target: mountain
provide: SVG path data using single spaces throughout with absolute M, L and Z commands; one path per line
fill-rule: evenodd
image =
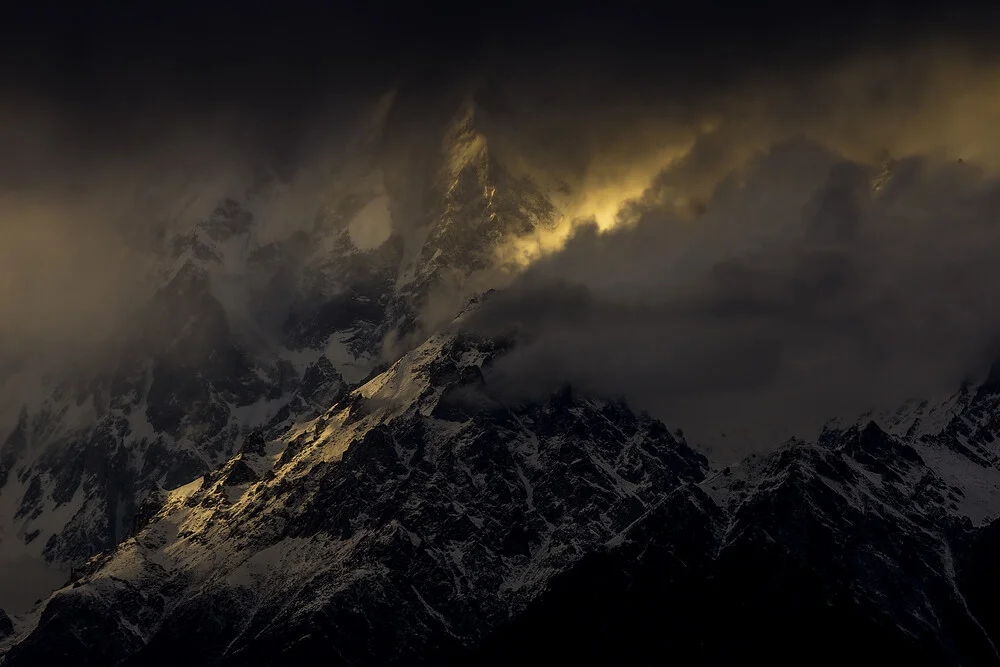
M 216 471 L 169 493 L 161 510 L 133 537 L 79 569 L 72 584 L 57 592 L 32 621 L 38 625 L 10 651 L 4 664 L 43 664 L 79 656 L 93 664 L 167 664 L 183 658 L 214 664 L 270 664 L 275 660 L 326 658 L 340 664 L 388 664 L 436 654 L 475 641 L 537 596 L 549 580 L 650 510 L 667 491 L 703 479 L 707 462 L 659 423 L 635 414 L 621 403 L 594 401 L 565 391 L 538 405 L 507 406 L 492 397 L 481 370 L 503 349 L 504 342 L 438 334 L 314 419 L 293 428 L 275 440 L 258 439 Z
M 68 658 L 90 664 L 167 664 L 182 659 L 200 664 L 247 665 L 293 661 L 344 664 L 509 664 L 514 660 L 659 664 L 665 655 L 706 665 L 765 658 L 773 664 L 841 664 L 847 659 L 898 660 L 921 665 L 997 664 L 1000 625 L 994 557 L 1000 533 L 1000 469 L 996 449 L 1000 395 L 992 383 L 966 387 L 939 409 L 902 411 L 945 415 L 936 422 L 888 418 L 826 429 L 813 443 L 794 439 L 767 456 L 752 456 L 739 465 L 714 471 L 679 435 L 617 401 L 602 400 L 564 389 L 542 402 L 507 406 L 491 390 L 488 367 L 509 349 L 509 341 L 452 333 L 436 335 L 322 413 L 275 438 L 255 437 L 219 469 L 171 492 L 135 535 L 75 571 L 73 580 L 20 622 L 4 665 L 52 664 Z
M 259 164 L 222 188 L 197 184 L 170 209 L 150 211 L 157 233 L 142 242 L 151 277 L 148 301 L 138 306 L 130 325 L 105 353 L 100 371 L 72 371 L 48 379 L 42 401 L 22 411 L 15 428 L 0 443 L 0 564 L 27 558 L 67 569 L 117 545 L 164 503 L 170 492 L 222 466 L 249 441 L 277 438 L 293 425 L 313 418 L 425 337 L 422 315 L 437 292 L 450 295 L 433 303 L 439 315 L 449 320 L 471 294 L 454 291 L 470 273 L 489 269 L 499 243 L 546 223 L 553 212 L 544 195 L 527 180 L 514 178 L 490 149 L 477 119 L 481 114 L 473 97 L 459 97 L 443 111 L 434 143 L 400 124 L 391 108 L 413 100 L 388 95 L 376 106 L 354 143 L 328 165 Z M 397 188 L 399 166 L 380 143 L 388 135 L 398 144 L 408 141 L 431 177 L 418 190 Z
M 891 661 L 920 665 L 1000 664 L 1000 581 L 994 565 L 1000 540 L 1000 363 L 978 384 L 965 384 L 952 396 L 914 401 L 888 413 L 831 423 L 812 440 L 793 439 L 729 467 L 715 468 L 680 433 L 624 404 L 568 386 L 542 400 L 509 403 L 491 382 L 491 367 L 516 344 L 509 339 L 472 336 L 463 321 L 509 273 L 501 251 L 509 241 L 547 229 L 559 215 L 553 196 L 502 159 L 489 130 L 490 98 L 461 94 L 423 99 L 418 89 L 383 99 L 342 160 L 331 166 L 261 164 L 222 189 L 195 190 L 164 217 L 146 251 L 151 274 L 149 296 L 96 371 L 73 370 L 47 380 L 45 400 L 24 410 L 0 447 L 0 569 L 27 557 L 64 569 L 37 586 L 38 603 L 0 611 L 0 661 L 4 666 L 196 664 L 490 665 L 523 662 L 731 664 L 754 659 L 779 664 Z M 876 196 L 893 177 L 890 160 L 872 186 Z
M 753 458 L 668 494 L 656 508 L 603 547 L 558 576 L 529 608 L 465 657 L 466 664 L 510 664 L 513 660 L 554 658 L 591 664 L 612 660 L 640 664 L 658 663 L 664 655 L 690 656 L 700 664 L 727 664 L 747 660 L 765 660 L 771 664 L 838 664 L 857 659 L 924 665 L 1000 664 L 995 567 L 996 537 L 1000 524 L 1000 470 L 997 459 L 997 392 L 989 384 L 962 392 L 944 423 L 919 435 L 895 436 L 874 422 L 824 432 L 816 443 L 794 441 L 769 456 Z

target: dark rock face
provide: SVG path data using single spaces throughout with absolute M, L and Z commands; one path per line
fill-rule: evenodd
M 143 640 L 133 632 L 128 631 L 122 621 L 137 620 L 134 596 L 118 596 L 113 600 L 114 608 L 108 605 L 113 601 L 97 597 L 75 596 L 49 602 L 39 621 L 39 628 L 45 628 L 45 632 L 61 638 L 57 643 L 35 643 L 16 649 L 17 659 L 28 665 L 52 665 L 69 663 L 94 666 L 115 664 L 124 657 L 141 646 Z
M 233 463 L 225 478 L 224 485 L 229 486 L 238 486 L 253 483 L 259 481 L 259 476 L 242 458 L 238 458 Z
M 275 392 L 280 396 L 280 377 L 269 383 L 254 372 L 255 363 L 248 351 L 235 344 L 223 308 L 210 292 L 207 274 L 187 263 L 152 303 L 150 311 L 157 314 L 150 319 L 144 349 L 155 350 L 152 381 L 147 394 L 146 415 L 154 430 L 178 437 L 186 424 L 204 425 L 204 433 L 209 439 L 217 436 L 229 424 L 230 404 L 238 406 L 246 405 Z
M 456 664 L 503 664 L 555 658 L 594 665 L 613 659 L 630 664 L 652 664 L 667 656 L 685 656 L 702 664 L 728 664 L 750 660 L 781 664 L 897 661 L 921 665 L 999 664 L 994 567 L 985 565 L 996 553 L 996 521 L 980 529 L 939 510 L 948 498 L 924 489 L 946 486 L 911 447 L 871 425 L 830 436 L 823 448 L 801 443 L 772 456 L 743 481 L 720 476 L 676 492 L 608 549 L 588 557 L 555 579 L 540 599 L 479 646 L 454 658 Z
M 335 234 L 333 247 L 328 258 L 312 262 L 298 273 L 293 298 L 287 306 L 287 316 L 282 325 L 282 334 L 285 342 L 292 349 L 312 348 L 325 344 L 331 332 L 353 330 L 354 334 L 347 342 L 357 353 L 378 351 L 372 347 L 381 340 L 375 333 L 385 324 L 402 253 L 402 242 L 396 236 L 375 250 L 363 252 L 355 250 L 346 229 Z
M 0 609 L 0 640 L 3 640 L 11 636 L 14 632 L 14 627 L 12 622 L 3 609 Z
M 477 650 L 454 661 L 458 664 L 510 665 L 512 660 L 562 659 L 583 664 L 602 664 L 608 660 L 620 660 L 625 664 L 655 664 L 665 655 L 712 665 L 766 660 L 768 664 L 843 664 L 847 661 L 899 660 L 918 665 L 963 664 L 957 658 L 988 662 L 992 656 L 985 636 L 974 636 L 971 622 L 943 641 L 953 642 L 946 655 L 940 640 L 927 633 L 915 640 L 894 625 L 891 617 L 880 617 L 839 589 L 842 584 L 831 579 L 830 562 L 803 563 L 795 553 L 752 536 L 713 559 L 710 550 L 689 552 L 676 544 L 684 538 L 663 535 L 666 522 L 644 544 L 583 560 L 574 570 L 554 582 L 544 598 Z M 677 517 L 661 515 L 656 519 L 664 521 Z
M 341 376 L 326 357 L 321 357 L 318 361 L 307 368 L 298 387 L 298 392 L 302 399 L 309 402 L 321 409 L 325 409 L 334 404 L 342 397 L 346 389 L 346 384 Z
M 260 430 L 255 430 L 248 433 L 245 437 L 240 449 L 240 453 L 250 453 L 263 456 L 265 453 L 265 441 L 264 436 Z

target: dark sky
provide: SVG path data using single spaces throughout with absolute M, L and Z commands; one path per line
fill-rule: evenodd
M 928 2 L 744 3 L 709 1 L 677 3 L 616 2 L 595 6 L 584 3 L 475 2 L 463 3 L 372 2 L 328 3 L 313 2 L 156 0 L 142 3 L 114 1 L 89 3 L 53 2 L 25 3 L 2 16 L 3 69 L 22 84 L 58 96 L 65 105 L 120 107 L 155 99 L 159 103 L 235 104 L 268 95 L 270 103 L 294 108 L 329 85 L 357 85 L 402 71 L 430 74 L 485 61 L 493 66 L 528 65 L 538 60 L 595 56 L 623 76 L 640 79 L 661 70 L 695 72 L 702 78 L 733 76 L 750 67 L 796 67 L 866 44 L 879 45 L 950 33 L 969 41 L 990 37 L 997 10 Z
M 658 96 L 676 99 L 729 86 L 751 75 L 768 78 L 805 77 L 824 62 L 861 49 L 894 49 L 900 43 L 949 36 L 990 49 L 999 9 L 965 9 L 954 3 L 914 2 L 737 3 L 720 1 L 571 3 L 509 2 L 428 3 L 391 1 L 336 3 L 266 0 L 196 2 L 192 0 L 76 3 L 65 0 L 23 3 L 0 14 L 0 109 L 23 114 L 34 105 L 57 117 L 67 136 L 90 151 L 144 141 L 164 128 L 225 111 L 252 127 L 294 131 L 341 99 L 368 95 L 405 81 L 413 95 L 432 97 L 436 86 L 473 71 L 511 80 L 577 80 L 578 106 L 631 97 L 634 104 L 656 105 Z

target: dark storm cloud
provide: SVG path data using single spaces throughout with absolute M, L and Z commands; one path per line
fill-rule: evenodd
M 864 49 L 889 51 L 918 43 L 927 36 L 959 36 L 965 44 L 993 45 L 986 8 L 971 14 L 954 7 L 945 12 L 932 3 L 851 2 L 758 8 L 730 2 L 672 3 L 620 3 L 597 8 L 569 3 L 435 4 L 392 2 L 358 3 L 194 1 L 165 2 L 25 3 L 6 12 L 0 30 L 0 86 L 2 106 L 57 120 L 61 148 L 90 160 L 107 159 L 152 142 L 172 141 L 175 136 L 243 128 L 243 142 L 268 145 L 304 142 L 335 125 L 330 116 L 347 100 L 374 95 L 398 85 L 411 107 L 426 106 L 461 81 L 491 80 L 510 108 L 497 116 L 510 134 L 518 135 L 518 152 L 572 173 L 584 170 L 597 153 L 616 152 L 621 160 L 665 129 L 650 118 L 691 119 L 704 99 L 779 78 L 808 81 L 815 68 Z
M 883 149 L 926 166 L 963 156 L 993 170 L 1000 162 L 992 9 L 971 14 L 926 3 L 843 3 L 762 9 L 730 3 L 619 3 L 600 9 L 532 3 L 474 3 L 459 8 L 412 3 L 174 2 L 22 3 L 0 23 L 0 307 L 2 351 L 58 350 L 111 336 L 141 300 L 142 279 L 135 243 L 194 187 L 215 191 L 258 162 L 300 164 L 334 158 L 382 94 L 397 90 L 380 151 L 390 188 L 405 194 L 434 179 L 425 154 L 439 149 L 439 130 L 469 90 L 476 89 L 490 146 L 501 158 L 587 194 L 623 192 L 622 183 L 654 186 L 630 214 L 640 222 L 607 238 L 584 230 L 563 252 L 534 267 L 502 307 L 501 321 L 520 319 L 518 295 L 531 293 L 548 320 L 528 304 L 523 318 L 534 341 L 509 360 L 508 380 L 542 386 L 567 379 L 614 391 L 633 387 L 640 404 L 669 406 L 690 387 L 691 414 L 703 420 L 713 387 L 737 409 L 750 394 L 766 407 L 809 373 L 832 373 L 828 387 L 843 387 L 851 367 L 880 357 L 886 331 L 915 330 L 891 357 L 896 378 L 905 377 L 905 355 L 921 358 L 912 374 L 951 374 L 969 365 L 949 337 L 964 334 L 991 303 L 967 303 L 968 275 L 954 268 L 962 251 L 977 258 L 993 237 L 971 233 L 989 195 L 968 176 L 910 166 L 875 203 L 862 190 Z M 972 216 L 948 238 L 947 201 Z M 418 203 L 393 224 L 409 225 L 424 213 Z M 922 344 L 942 340 L 943 356 L 917 353 Z M 687 156 L 662 174 L 664 154 Z M 975 337 L 965 348 L 975 358 L 985 344 Z M 808 399 L 818 404 L 840 395 L 832 390 Z M 914 299 L 938 294 L 925 310 Z M 900 235 L 898 246 L 876 231 Z M 849 362 L 826 368 L 841 353 Z M 549 292 L 560 280 L 568 291 Z
M 603 234 L 583 226 L 562 251 L 533 265 L 513 287 L 493 297 L 469 324 L 474 330 L 515 334 L 520 344 L 494 368 L 491 381 L 513 399 L 542 396 L 566 382 L 593 393 L 619 395 L 700 437 L 729 431 L 730 457 L 749 447 L 774 446 L 766 440 L 776 432 L 808 434 L 827 419 L 900 404 L 906 399 L 954 389 L 965 379 L 983 374 L 996 354 L 1000 333 L 1000 265 L 994 260 L 1000 248 L 1000 181 L 967 164 L 917 157 L 900 160 L 885 188 L 873 194 L 870 187 L 879 167 L 846 161 L 830 151 L 801 140 L 775 145 L 738 174 L 720 183 L 695 221 L 666 207 L 640 211 L 634 225 Z

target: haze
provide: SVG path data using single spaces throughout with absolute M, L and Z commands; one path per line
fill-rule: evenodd
M 699 15 L 687 40 L 682 20 L 659 41 L 641 32 L 617 59 L 593 16 L 585 24 L 555 17 L 514 45 L 499 28 L 464 36 L 458 24 L 447 23 L 448 45 L 403 40 L 363 66 L 330 55 L 323 76 L 305 75 L 306 48 L 255 70 L 230 59 L 190 85 L 163 73 L 170 54 L 159 41 L 138 77 L 124 78 L 108 51 L 68 89 L 55 56 L 33 73 L 7 77 L 0 129 L 0 312 L 7 418 L 31 398 L 22 374 L 53 366 L 100 366 L 154 284 L 148 253 L 167 230 L 192 224 L 219 199 L 238 191 L 261 163 L 287 170 L 289 195 L 259 219 L 260 233 L 277 239 L 309 224 L 335 182 L 371 145 L 389 181 L 416 178 L 411 157 L 423 151 L 424 129 L 451 121 L 455 101 L 476 93 L 479 126 L 497 159 L 549 192 L 562 217 L 556 226 L 500 245 L 495 265 L 429 300 L 420 336 L 445 326 L 464 299 L 492 287 L 508 287 L 470 325 L 491 332 L 518 327 L 524 343 L 495 369 L 495 381 L 513 401 L 571 382 L 596 392 L 619 394 L 677 426 L 737 451 L 770 446 L 789 433 L 814 431 L 827 419 L 894 405 L 913 395 L 954 391 L 963 380 L 987 372 L 999 331 L 996 257 L 1000 159 L 1000 62 L 970 22 L 955 24 L 871 22 L 863 33 L 809 45 L 807 29 L 785 49 L 753 47 L 738 37 L 739 15 L 712 34 L 712 22 Z M 357 220 L 352 235 L 362 247 L 376 247 L 395 233 L 409 238 L 422 223 L 416 215 L 382 201 Z M 892 173 L 883 190 L 872 190 L 888 164 Z M 363 42 L 360 36 L 333 49 L 340 55 Z M 390 357 L 417 340 L 386 346 Z M 122 85 L 84 88 L 96 80 Z M 781 35 L 792 23 L 766 28 Z M 380 49 L 399 35 L 383 35 Z

